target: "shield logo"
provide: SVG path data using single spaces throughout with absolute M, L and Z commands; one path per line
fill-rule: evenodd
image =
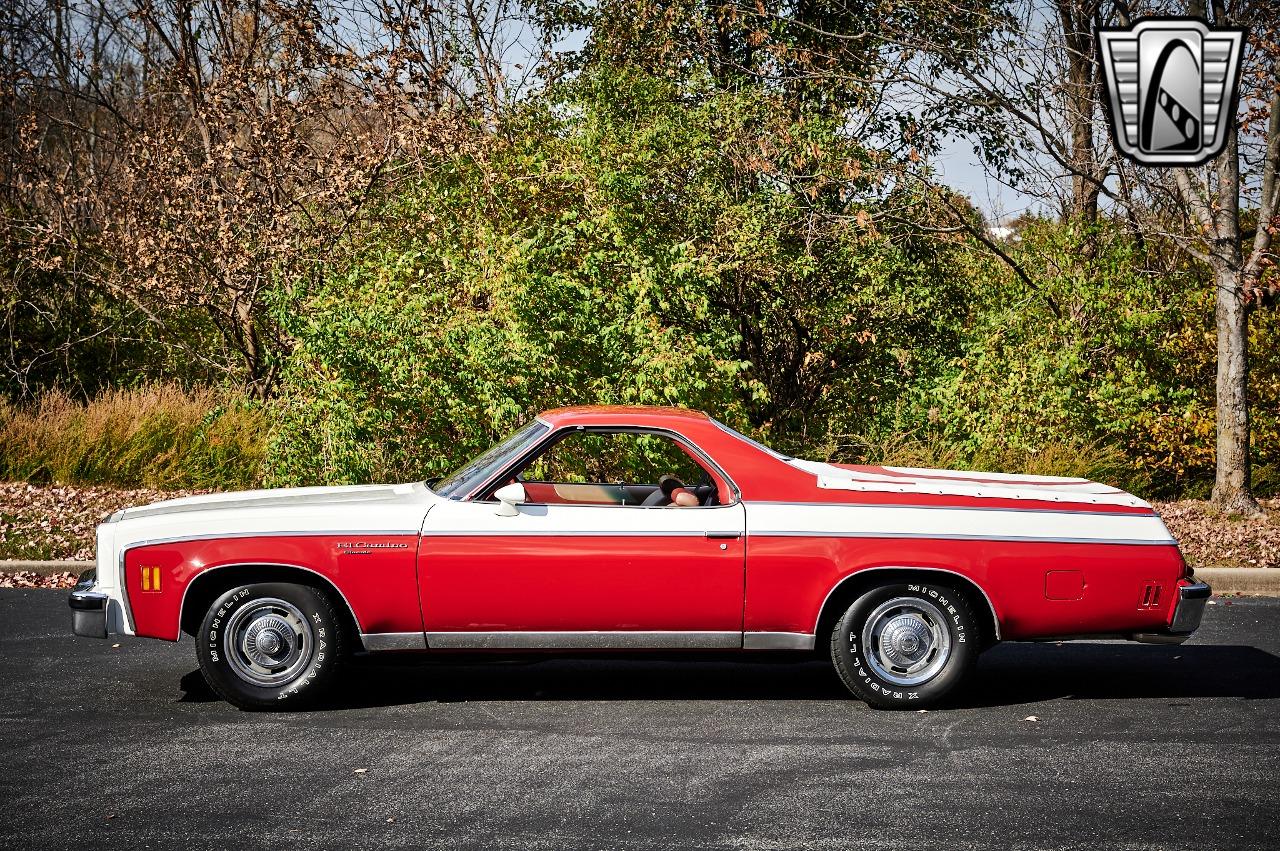
M 1212 28 L 1198 18 L 1144 19 L 1127 28 L 1098 28 L 1096 35 L 1115 144 L 1121 153 L 1138 164 L 1157 166 L 1191 166 L 1203 164 L 1222 152 L 1234 127 L 1244 30 L 1240 28 Z

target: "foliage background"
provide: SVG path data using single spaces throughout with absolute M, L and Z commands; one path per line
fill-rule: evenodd
M 388 20 L 390 5 L 365 11 L 386 38 L 366 53 L 339 41 L 346 25 L 317 7 L 238 4 L 215 39 L 193 24 L 212 89 L 186 90 L 180 57 L 145 57 L 96 101 L 77 96 L 76 74 L 5 61 L 4 328 L 8 331 L 0 425 L 0 477 L 187 489 L 407 480 L 439 476 L 542 408 L 589 403 L 682 405 L 704 410 L 786 451 L 816 458 L 1091 476 L 1158 497 L 1206 496 L 1213 477 L 1215 339 L 1210 271 L 1121 214 L 1023 216 L 993 253 L 985 222 L 967 200 L 926 178 L 939 135 L 959 127 L 984 138 L 992 157 L 1011 156 L 994 125 L 940 104 L 897 103 L 875 79 L 911 61 L 914 74 L 967 73 L 986 38 L 1012 38 L 1010 3 L 961 3 L 945 12 L 907 3 L 825 6 L 816 24 L 775 8 L 618 0 L 599 4 L 463 4 Z M 1280 488 L 1280 328 L 1273 310 L 1252 317 L 1253 454 L 1260 496 Z M 540 32 L 544 49 L 566 30 L 588 28 L 586 44 L 541 64 L 540 77 L 519 80 L 452 11 L 476 11 L 494 39 L 517 19 Z M 97 120 L 116 147 L 79 146 L 56 116 Z M 863 34 L 870 22 L 916 39 L 897 60 Z M 125 19 L 159 34 L 185 25 L 146 3 Z M 33 79 L 59 83 L 71 106 L 59 107 L 29 95 Z M 129 109 L 173 88 L 173 103 Z M 413 35 L 449 33 L 431 49 Z M 118 7 L 50 2 L 48 9 Z M 820 43 L 814 26 L 844 37 Z M 53 165 L 73 178 L 50 183 Z

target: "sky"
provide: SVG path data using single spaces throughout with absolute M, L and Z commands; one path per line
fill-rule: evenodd
M 990 178 L 980 163 L 969 142 L 964 140 L 953 140 L 944 146 L 934 163 L 943 184 L 966 195 L 993 225 L 1006 222 L 1029 210 L 1044 208 L 1042 202 Z

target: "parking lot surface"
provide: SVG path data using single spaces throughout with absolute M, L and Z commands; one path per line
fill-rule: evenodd
M 192 645 L 122 638 L 105 641 L 72 638 L 64 591 L 4 590 L 0 600 L 0 848 L 220 848 L 235 847 L 555 849 L 1277 848 L 1280 837 L 1280 600 L 1214 600 L 1201 633 L 1181 648 L 1106 643 L 1004 644 L 983 656 L 973 686 L 950 707 L 923 712 L 878 712 L 846 697 L 827 664 L 696 659 L 610 658 L 438 663 L 383 656 L 355 661 L 340 694 L 314 712 L 245 714 L 213 698 L 198 675 Z

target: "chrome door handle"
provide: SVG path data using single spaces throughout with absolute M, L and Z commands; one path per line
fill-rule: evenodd
M 704 534 L 707 539 L 736 539 L 741 537 L 742 533 L 738 531 L 707 531 Z

